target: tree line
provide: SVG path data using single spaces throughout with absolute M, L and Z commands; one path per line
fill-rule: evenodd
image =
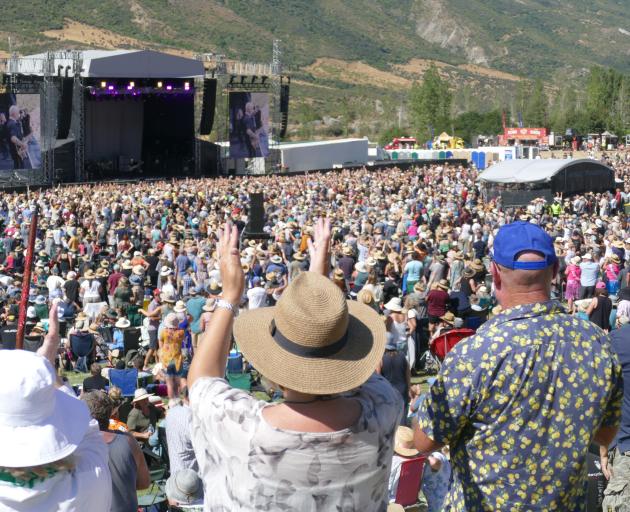
M 483 112 L 476 111 L 456 112 L 453 103 L 453 94 L 457 91 L 440 75 L 436 66 L 432 65 L 425 71 L 422 82 L 414 82 L 409 94 L 410 126 L 402 129 L 390 128 L 381 138 L 382 142 L 388 137 L 409 134 L 410 130 L 423 142 L 445 131 L 463 138 L 469 144 L 476 135 L 495 135 L 503 132 L 503 118 L 508 126 L 515 126 L 522 122 L 524 127 L 545 127 L 558 134 L 564 134 L 569 129 L 578 134 L 601 133 L 607 130 L 619 136 L 630 134 L 630 77 L 610 68 L 592 67 L 583 80 L 564 79 L 555 86 L 546 86 L 542 79 L 518 81 L 510 102 L 502 109 L 496 109 Z

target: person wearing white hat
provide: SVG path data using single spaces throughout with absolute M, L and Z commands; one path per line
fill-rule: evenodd
M 223 378 L 232 337 L 232 327 L 244 286 L 238 248 L 238 230 L 228 224 L 220 237 L 219 248 L 224 300 L 218 301 L 211 328 L 204 335 L 188 374 L 193 421 L 192 437 L 204 485 L 204 505 L 206 510 L 236 510 L 245 502 L 251 511 L 258 508 L 308 510 L 324 509 L 383 510 L 387 508 L 387 480 L 391 462 L 393 433 L 402 416 L 402 399 L 386 380 L 374 372 L 384 353 L 386 333 L 384 322 L 369 306 L 348 300 L 329 277 L 331 225 L 321 219 L 317 224 L 311 249 L 311 271 L 301 273 L 287 288 L 275 306 L 243 312 L 234 325 L 234 337 L 247 360 L 262 374 L 283 390 L 284 403 L 270 405 L 230 386 Z M 328 482 L 343 482 L 339 486 Z
M 582 261 L 580 265 L 580 269 L 581 273 L 580 278 L 580 288 L 579 297 L 580 299 L 591 298 L 594 296 L 600 269 L 598 263 L 594 262 L 591 253 L 587 253 L 582 256 Z
M 143 388 L 137 388 L 134 393 L 134 397 L 132 401 L 133 407 L 128 416 L 127 420 L 127 424 L 130 433 L 139 441 L 146 442 L 155 430 L 158 421 L 161 415 L 160 411 L 150 403 L 149 398 L 154 395 L 149 393 Z
M 57 306 L 53 304 L 49 317 L 49 332 L 37 353 L 19 350 L 4 350 L 0 356 L 0 510 L 24 512 L 40 511 L 78 512 L 82 511 L 109 512 L 112 498 L 111 479 L 108 463 L 108 452 L 99 432 L 98 423 L 90 418 L 89 410 L 56 375 L 54 364 L 60 340 Z
M 191 469 L 182 469 L 170 475 L 166 483 L 166 494 L 170 505 L 178 507 L 185 511 L 189 507 L 203 505 L 203 483 L 197 473 Z

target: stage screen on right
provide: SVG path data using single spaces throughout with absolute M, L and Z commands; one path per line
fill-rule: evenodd
M 229 96 L 229 107 L 230 115 L 229 122 L 230 158 L 239 159 L 246 158 L 267 157 L 269 153 L 269 93 L 231 92 Z
M 0 170 L 12 170 L 37 169 L 41 167 L 41 152 L 40 141 L 41 133 L 40 94 L 24 94 L 2 93 L 0 97 Z

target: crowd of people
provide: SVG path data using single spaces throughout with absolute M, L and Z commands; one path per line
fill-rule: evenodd
M 38 215 L 24 348 L 37 354 L 6 350 L 0 352 L 2 391 L 22 398 L 17 405 L 1 405 L 0 426 L 18 432 L 25 416 L 41 425 L 41 445 L 30 446 L 33 457 L 21 457 L 18 443 L 0 459 L 0 509 L 29 510 L 46 500 L 66 500 L 66 510 L 83 510 L 81 499 L 48 492 L 70 471 L 87 493 L 99 481 L 99 505 L 91 495 L 92 510 L 136 510 L 136 490 L 150 486 L 147 457 L 167 449 L 171 476 L 165 487 L 172 507 L 205 506 L 207 510 L 383 510 L 395 500 L 403 462 L 425 452 L 423 487 L 428 510 L 509 510 L 508 505 L 547 503 L 540 509 L 577 510 L 581 505 L 584 464 L 579 461 L 593 439 L 607 448 L 620 413 L 621 373 L 606 340 L 630 323 L 630 230 L 624 210 L 630 196 L 630 163 L 624 157 L 613 162 L 621 188 L 609 193 L 535 200 L 521 208 L 504 208 L 498 200 L 485 201 L 474 168 L 446 164 L 407 169 L 356 170 L 286 177 L 273 176 L 83 185 L 1 195 L 0 285 L 2 349 L 14 349 L 29 230 L 37 208 Z M 247 235 L 249 195 L 260 191 L 265 196 L 265 237 Z M 271 400 L 264 402 L 226 381 L 226 367 L 241 359 L 241 369 Z M 442 361 L 433 349 L 438 339 L 466 328 L 478 334 L 464 340 Z M 128 399 L 110 380 L 110 371 L 136 369 L 138 383 Z M 527 412 L 538 399 L 568 422 L 549 425 Z M 551 448 L 526 435 L 534 431 L 571 440 L 575 455 L 571 461 L 561 440 Z M 542 453 L 562 459 L 566 470 L 551 473 L 528 459 Z M 575 388 L 567 370 L 590 395 L 554 397 L 554 386 Z M 526 342 L 554 337 L 555 354 L 528 351 Z M 411 379 L 442 368 L 425 394 Z M 502 487 L 529 471 L 539 479 L 506 492 Z M 579 351 L 565 343 L 565 331 L 597 348 Z M 74 371 L 91 374 L 73 388 L 58 376 Z M 521 349 L 519 354 L 487 380 L 493 362 Z M 591 421 L 579 427 L 566 406 L 587 415 Z M 520 456 L 510 429 L 529 439 Z M 487 439 L 478 433 L 488 418 L 497 420 Z M 49 395 L 49 412 L 33 409 L 44 394 Z M 509 410 L 509 396 L 523 392 L 521 404 Z M 483 357 L 480 338 L 496 338 Z M 527 318 L 538 325 L 507 328 Z M 52 441 L 48 423 L 64 435 Z M 529 369 L 515 380 L 519 362 Z M 530 389 L 526 375 L 539 380 Z M 601 450 L 604 473 L 608 451 Z M 479 458 L 469 459 L 476 446 Z

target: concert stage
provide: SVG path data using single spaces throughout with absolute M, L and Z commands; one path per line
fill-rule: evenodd
M 37 117 L 39 132 L 31 134 L 29 142 L 17 148 L 25 152 L 37 141 L 41 154 L 37 160 L 33 151 L 32 165 L 5 154 L 6 145 L 0 139 L 0 187 L 14 181 L 16 186 L 114 179 L 136 179 L 161 176 L 200 176 L 217 174 L 218 159 L 211 143 L 200 136 L 210 134 L 216 98 L 216 80 L 207 77 L 203 61 L 148 50 L 88 51 L 53 52 L 9 59 L 5 79 L 5 94 L 0 96 L 0 119 L 12 104 L 21 109 L 26 100 L 30 101 L 31 118 Z

